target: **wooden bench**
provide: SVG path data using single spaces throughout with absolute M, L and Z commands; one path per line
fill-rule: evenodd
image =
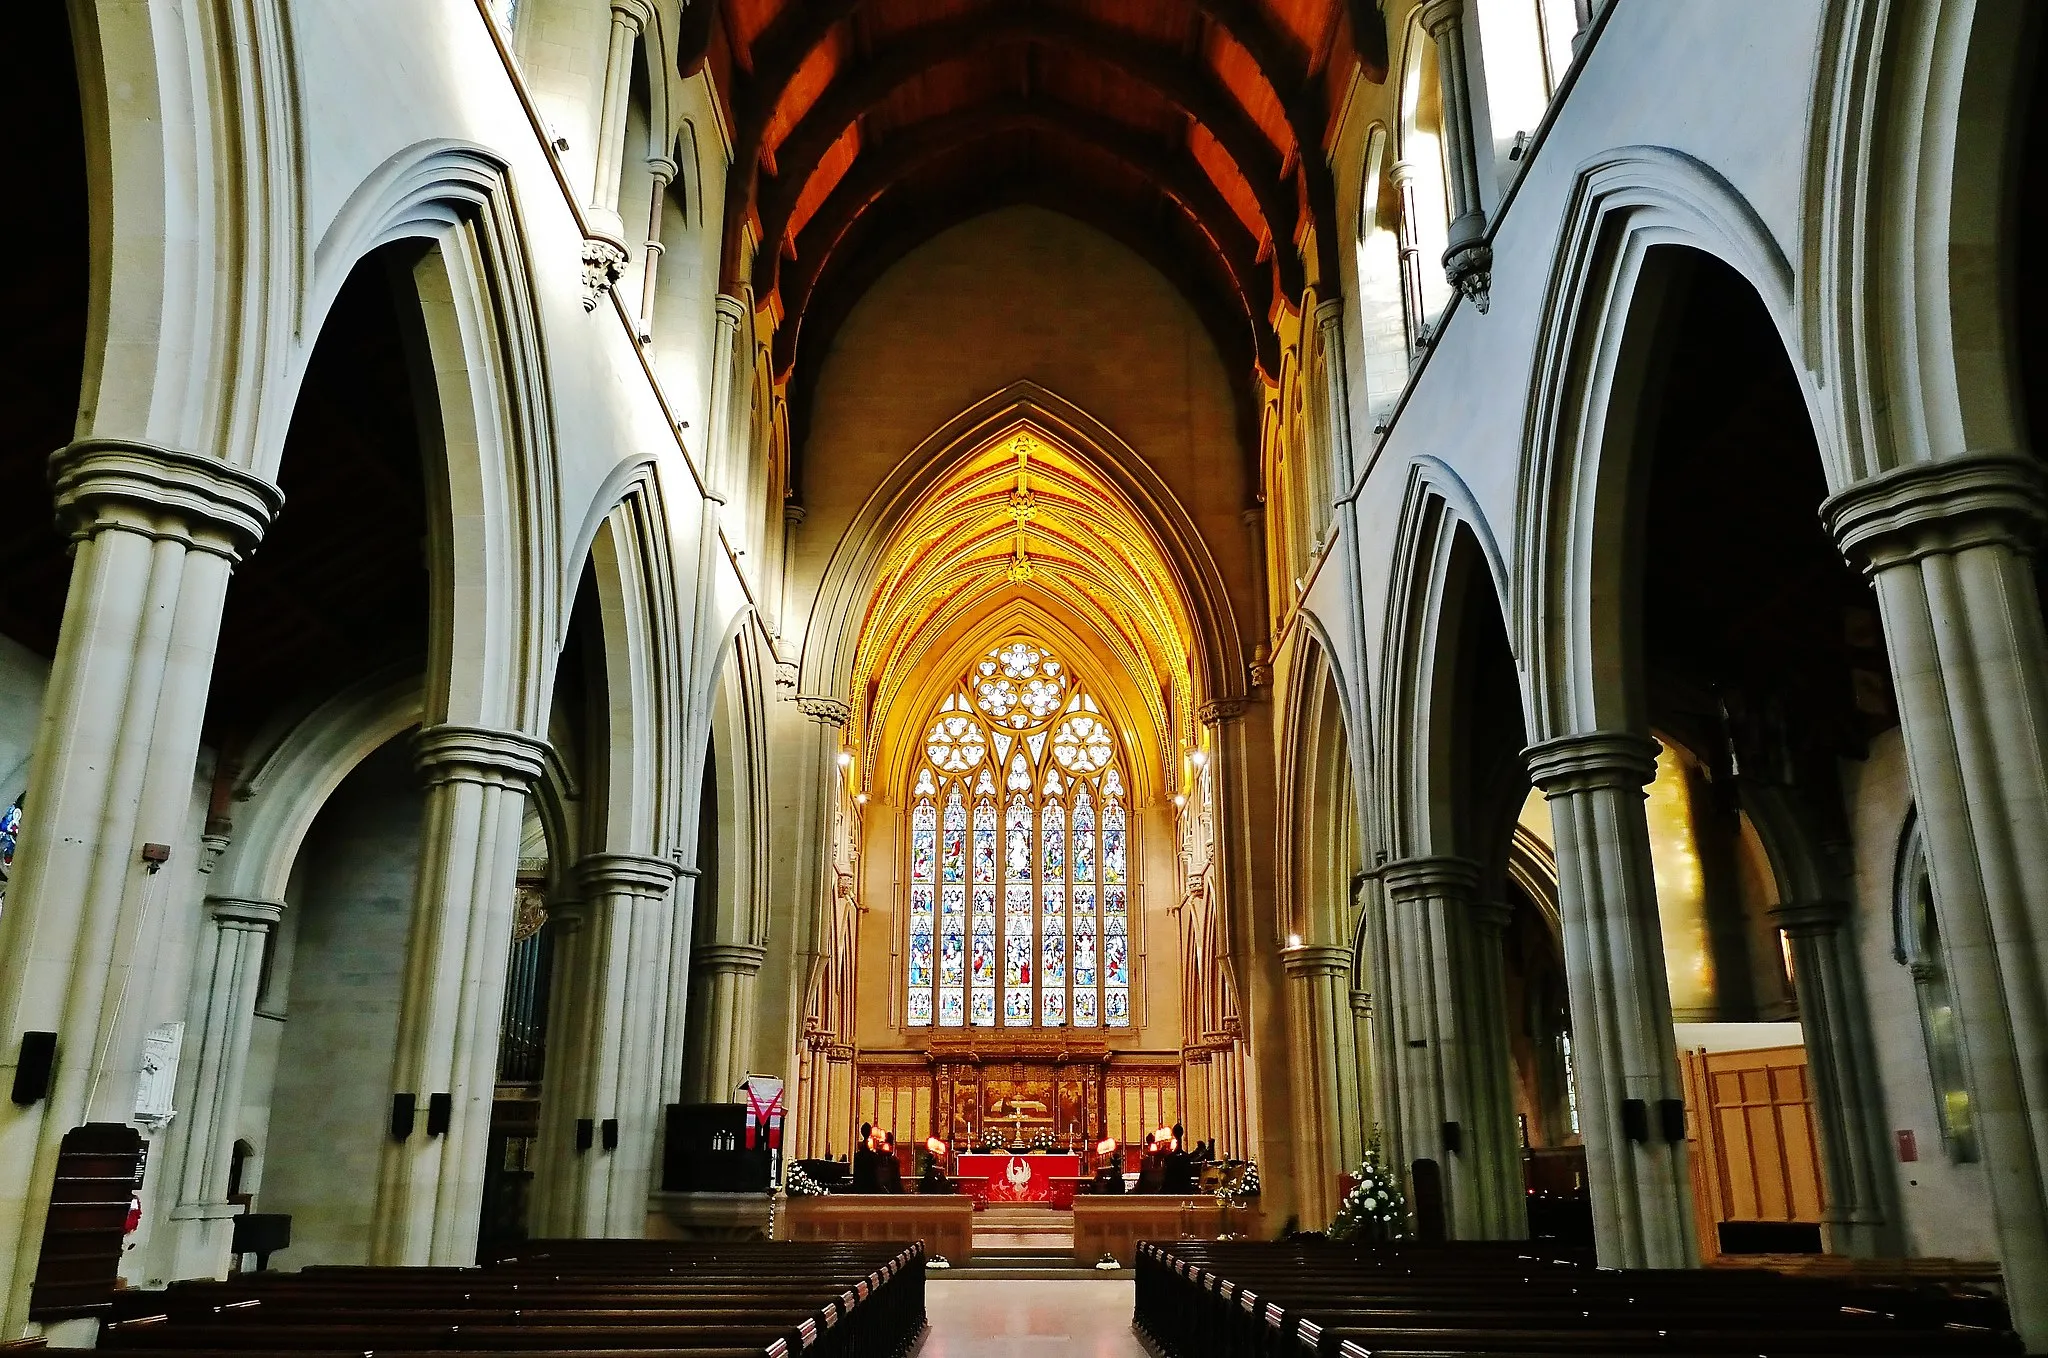
M 1156 1349 L 1172 1358 L 1391 1358 L 1395 1355 L 1644 1354 L 2001 1354 L 2021 1351 L 2001 1302 L 1934 1288 L 1873 1287 L 1756 1272 L 1612 1271 L 1532 1253 L 1527 1242 L 1479 1246 L 1354 1248 L 1312 1241 L 1265 1244 L 1191 1241 L 1146 1242 L 1138 1251 L 1135 1322 Z

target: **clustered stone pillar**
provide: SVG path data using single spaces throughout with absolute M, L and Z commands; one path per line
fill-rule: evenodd
M 0 1101 L 0 1275 L 8 1279 L 3 1333 L 16 1334 L 24 1324 L 61 1139 L 71 1127 L 93 1120 L 128 1121 L 136 1090 L 131 1064 L 145 1025 L 125 983 L 164 920 L 166 882 L 143 856 L 146 844 L 177 844 L 189 817 L 199 741 L 227 587 L 233 567 L 258 544 L 283 500 L 275 485 L 216 459 L 124 440 L 88 439 L 64 448 L 50 461 L 56 504 L 75 544 L 70 586 L 27 779 L 35 798 L 0 921 L 0 1060 L 12 1067 L 23 1031 L 55 1031 L 58 1058 L 47 1095 L 26 1105 Z
M 2040 463 L 2024 454 L 1986 453 L 1913 464 L 1853 485 L 1823 504 L 1823 517 L 1844 553 L 1867 572 L 1878 595 L 1933 897 L 1968 1058 L 1971 1096 L 2015 1326 L 2032 1347 L 2048 1346 L 2048 944 L 2048 646 L 2031 558 L 2048 506 Z
M 1422 21 L 1433 40 L 1437 53 L 1451 215 L 1443 264 L 1450 285 L 1469 297 L 1482 313 L 1488 309 L 1492 252 L 1486 238 L 1487 224 L 1480 191 L 1481 180 L 1472 107 L 1471 85 L 1463 27 L 1465 0 L 1430 0 L 1423 6 Z
M 1377 1141 L 1379 1129 L 1372 1110 L 1377 1078 L 1373 1032 L 1374 1011 L 1372 993 L 1366 990 L 1352 989 L 1348 996 L 1351 1021 L 1350 1035 L 1357 1075 L 1357 1097 L 1359 1101 L 1360 1141 L 1359 1157 Z
M 1599 1262 L 1608 1267 L 1684 1267 L 1697 1264 L 1682 1093 L 1648 836 L 1644 790 L 1655 774 L 1656 744 L 1645 736 L 1596 731 L 1542 742 L 1525 751 L 1532 779 L 1547 800 L 1553 822 L 1573 1038 L 1574 1066 Z
M 248 898 L 207 897 L 208 926 L 195 970 L 193 1003 L 188 1021 L 185 1058 L 193 1074 L 179 1122 L 174 1124 L 169 1172 L 175 1176 L 176 1200 L 170 1212 L 176 1245 L 163 1276 L 173 1279 L 219 1276 L 230 1257 L 232 1216 L 243 1209 L 228 1199 L 236 1118 L 240 1114 L 250 1035 L 261 982 L 266 942 L 282 916 L 283 902 Z
M 1288 1005 L 1294 1030 L 1289 1045 L 1294 1056 L 1294 1102 L 1298 1112 L 1293 1124 L 1300 1190 L 1297 1199 L 1308 1221 L 1318 1224 L 1328 1223 L 1338 1203 L 1337 1180 L 1346 1167 L 1341 1161 L 1342 1149 L 1352 1141 L 1346 1126 L 1356 1118 L 1356 1111 L 1346 1108 L 1341 1088 L 1338 1019 L 1351 968 L 1351 952 L 1342 946 L 1303 944 L 1283 948 L 1281 958 L 1288 981 Z
M 585 308 L 589 311 L 621 278 L 628 255 L 619 199 L 625 151 L 625 135 L 631 95 L 633 49 L 650 15 L 640 0 L 613 0 L 604 80 L 593 162 L 590 197 L 586 212 L 589 234 L 584 242 Z
M 745 385 L 739 377 L 742 332 L 746 329 L 747 305 L 743 298 L 722 292 L 714 300 L 714 329 L 710 371 L 711 381 L 705 454 L 705 474 L 709 493 L 722 504 L 730 500 L 744 468 L 744 441 L 736 425 L 745 397 Z
M 1849 935 L 1850 906 L 1839 899 L 1779 904 L 1769 913 L 1790 944 L 1810 1086 L 1823 1148 L 1822 1163 L 1827 1199 L 1824 1218 L 1830 1251 L 1859 1258 L 1898 1254 L 1902 1243 L 1889 1222 L 1884 1114 L 1860 972 Z
M 1478 868 L 1466 859 L 1432 855 L 1388 863 L 1380 874 L 1388 902 L 1392 970 L 1383 983 L 1398 1109 L 1402 1167 L 1423 1159 L 1435 1160 L 1443 1173 L 1447 1227 L 1456 1239 L 1513 1239 L 1527 1233 L 1519 1171 L 1510 1177 L 1502 1145 L 1512 1146 L 1513 1108 L 1504 1019 L 1499 1006 L 1502 967 L 1496 909 L 1477 904 Z
M 699 945 L 693 955 L 692 986 L 703 997 L 697 1008 L 703 1056 L 693 1097 L 700 1101 L 731 1101 L 740 1082 L 746 1075 L 754 1044 L 757 979 L 766 958 L 766 948 L 756 944 L 725 942 Z
M 474 1262 L 495 1084 L 499 1027 L 515 913 L 516 877 L 526 798 L 542 772 L 546 746 L 524 733 L 443 723 L 423 729 L 415 739 L 415 762 L 426 784 L 420 862 L 406 956 L 393 1083 L 393 1098 L 414 1100 L 414 1124 L 401 1137 L 395 1129 L 384 1141 L 373 1216 L 370 1263 L 395 1265 L 453 1265 Z
M 575 1121 L 588 1118 L 597 1132 L 615 1124 L 615 1136 L 597 1135 L 587 1152 L 555 1145 L 553 1154 L 570 1154 L 569 1189 L 554 1206 L 555 1219 L 571 1234 L 586 1238 L 642 1235 L 666 1083 L 660 1074 L 667 1005 L 666 964 L 669 953 L 669 898 L 677 873 L 671 860 L 643 854 L 599 853 L 580 860 L 574 872 L 581 892 L 575 943 L 556 974 L 571 980 L 572 1023 L 564 1025 L 565 1049 L 552 1050 L 543 1096 L 552 1087 L 571 1107 L 562 1120 L 572 1132 Z

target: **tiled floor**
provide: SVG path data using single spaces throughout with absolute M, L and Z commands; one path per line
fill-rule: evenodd
M 927 1282 L 927 1308 L 931 1329 L 919 1358 L 1051 1358 L 1055 1355 L 1072 1355 L 1076 1358 L 1143 1358 L 1145 1351 L 1130 1329 L 1135 1286 L 1130 1281 L 1002 1281 L 963 1280 Z

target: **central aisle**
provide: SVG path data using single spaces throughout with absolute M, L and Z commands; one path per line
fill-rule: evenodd
M 1129 1281 L 943 1280 L 933 1277 L 927 1281 L 927 1310 L 931 1329 L 919 1358 L 1038 1358 L 1042 1355 L 1073 1355 L 1077 1358 L 1144 1358 L 1145 1351 L 1131 1330 L 1135 1285 Z

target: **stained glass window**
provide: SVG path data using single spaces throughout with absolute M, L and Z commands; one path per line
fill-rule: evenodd
M 1118 764 L 1121 741 L 1085 685 L 1041 643 L 1017 638 L 983 654 L 932 715 L 911 791 L 909 901 L 905 980 L 912 1025 L 1129 1027 L 1131 1023 L 1130 831 L 1126 786 Z

